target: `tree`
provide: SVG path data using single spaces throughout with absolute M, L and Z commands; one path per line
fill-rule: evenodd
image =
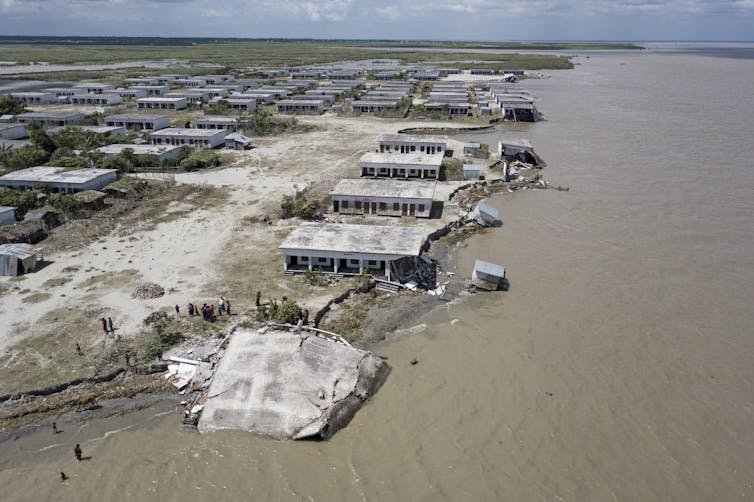
M 8 114 L 17 115 L 26 112 L 26 108 L 22 103 L 15 101 L 12 97 L 5 95 L 0 96 L 0 114 Z
M 40 124 L 36 122 L 32 122 L 27 126 L 29 137 L 34 145 L 50 154 L 52 154 L 57 148 L 57 146 L 50 136 L 46 133 Z
M 0 156 L 0 164 L 5 172 L 11 172 L 43 164 L 50 158 L 50 154 L 46 151 L 34 145 L 28 145 L 8 152 L 3 152 Z

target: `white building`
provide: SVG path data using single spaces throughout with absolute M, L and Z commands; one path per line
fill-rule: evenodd
M 190 89 L 183 92 L 173 92 L 162 95 L 166 99 L 180 98 L 185 99 L 188 104 L 192 104 L 209 102 L 210 98 L 210 93 L 205 91 L 205 89 Z
M 154 77 L 139 77 L 137 78 L 127 78 L 123 80 L 123 84 L 127 86 L 145 85 L 150 86 L 156 86 L 159 82 L 158 78 Z
M 27 92 L 16 92 L 9 95 L 16 101 L 28 104 L 55 103 L 59 100 L 56 94 L 51 92 L 44 92 L 31 91 Z
M 137 99 L 137 108 L 142 109 L 176 110 L 186 109 L 188 106 L 187 99 L 182 97 L 178 98 L 154 97 L 150 97 L 144 98 Z
M 447 136 L 435 135 L 388 134 L 383 134 L 378 139 L 380 152 L 387 153 L 401 153 L 405 154 L 418 152 L 428 154 L 445 153 L 448 137 Z
M 83 94 L 100 94 L 106 91 L 115 89 L 113 85 L 96 83 L 80 83 L 73 86 L 75 88 L 81 89 Z
M 139 88 L 135 88 L 120 88 L 110 91 L 106 91 L 102 94 L 115 94 L 124 99 L 137 99 L 147 97 L 150 95 L 147 89 Z
M 221 99 L 227 102 L 231 109 L 241 112 L 249 112 L 255 109 L 257 105 L 257 100 L 253 98 L 242 98 L 236 97 L 240 95 L 235 95 L 228 98 L 216 98 L 215 103 Z
M 172 80 L 171 84 L 181 87 L 188 88 L 202 88 L 207 86 L 207 80 L 199 77 L 194 78 L 180 79 Z
M 146 91 L 148 97 L 156 97 L 161 96 L 170 92 L 170 88 L 168 86 L 160 85 L 142 85 L 138 86 L 132 86 L 128 88 L 136 91 Z
M 49 126 L 61 126 L 73 124 L 84 119 L 84 115 L 79 113 L 59 112 L 27 112 L 20 114 L 16 117 L 18 122 L 25 123 L 36 122 L 46 127 Z
M 69 126 L 55 127 L 48 130 L 48 133 L 57 133 L 68 127 L 91 132 L 98 135 L 107 136 L 126 136 L 126 131 L 124 127 L 106 126 L 80 125 L 71 125 Z
M 370 152 L 363 155 L 360 160 L 361 177 L 415 178 L 439 179 L 441 165 L 444 154 L 438 153 L 429 155 L 420 153 L 407 154 L 387 153 Z
M 284 271 L 301 272 L 317 268 L 325 273 L 358 274 L 365 270 L 374 276 L 391 279 L 391 262 L 402 258 L 419 256 L 425 239 L 424 233 L 421 229 L 410 226 L 388 226 L 321 223 L 303 223 L 288 235 L 279 247 L 283 255 Z
M 325 108 L 325 102 L 320 99 L 285 99 L 287 100 L 282 100 L 277 103 L 277 110 L 279 113 L 294 114 L 309 114 L 314 115 L 323 113 Z
M 397 109 L 398 100 L 392 99 L 383 100 L 369 99 L 364 99 L 360 100 L 354 101 L 351 104 L 353 110 L 362 113 L 380 113 L 394 111 Z
M 10 173 L 0 177 L 0 185 L 13 189 L 22 190 L 29 190 L 38 184 L 46 184 L 55 192 L 77 192 L 87 190 L 98 190 L 117 180 L 117 169 L 94 169 L 90 168 L 65 171 L 64 167 L 37 166 Z
M 332 211 L 341 214 L 368 214 L 384 216 L 404 216 L 429 218 L 436 186 L 435 181 L 408 181 L 396 179 L 341 179 L 330 194 Z
M 210 130 L 194 128 L 185 128 L 171 127 L 151 133 L 150 137 L 153 145 L 172 145 L 181 146 L 186 145 L 195 148 L 213 148 L 224 145 L 224 140 L 226 133 L 224 130 Z
M 130 149 L 133 153 L 138 155 L 147 154 L 153 155 L 157 157 L 160 163 L 177 157 L 181 148 L 180 146 L 158 145 L 136 144 L 110 144 L 99 148 L 95 151 L 114 156 L 122 153 L 125 149 Z
M 13 140 L 25 138 L 28 136 L 28 130 L 24 124 L 10 123 L 0 123 L 0 138 L 9 140 Z
M 238 124 L 238 119 L 233 117 L 215 116 L 206 116 L 196 120 L 195 125 L 197 129 L 214 130 L 223 130 L 231 132 L 236 132 Z
M 110 127 L 122 127 L 129 131 L 151 131 L 158 130 L 170 127 L 171 123 L 171 117 L 164 115 L 138 114 L 118 114 L 105 117 L 105 124 Z
M 74 95 L 69 98 L 71 104 L 82 105 L 110 106 L 122 103 L 122 99 L 118 94 L 101 93 L 99 94 Z
M 482 170 L 482 166 L 478 164 L 463 164 L 463 176 L 465 180 L 476 180 L 480 179 L 480 177 Z

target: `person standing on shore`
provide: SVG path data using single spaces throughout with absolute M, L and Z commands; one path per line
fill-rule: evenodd
M 113 322 L 110 316 L 107 319 L 107 331 L 111 332 L 110 333 L 114 334 L 114 331 Z
M 180 310 L 179 305 L 176 304 L 175 306 L 176 316 L 179 317 L 180 315 Z
M 101 319 L 103 330 L 105 334 L 106 335 L 110 334 L 109 333 L 106 319 L 103 317 Z
M 257 291 L 256 296 L 256 303 L 255 301 L 256 307 L 259 307 L 261 304 L 261 291 Z
M 220 296 L 219 299 L 218 311 L 218 315 L 222 315 L 225 310 L 225 300 L 223 296 Z
M 226 301 L 225 307 L 227 315 L 230 316 L 231 316 L 231 303 L 228 301 Z
M 74 454 L 77 461 L 81 461 L 82 459 L 82 451 L 79 444 L 76 444 L 74 448 Z

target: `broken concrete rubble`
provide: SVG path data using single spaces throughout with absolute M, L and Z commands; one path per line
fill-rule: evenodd
M 200 432 L 234 429 L 252 432 L 277 439 L 300 439 L 312 437 L 326 439 L 347 424 L 366 399 L 377 391 L 389 373 L 389 367 L 383 360 L 371 353 L 315 336 L 304 329 L 300 336 L 290 332 L 276 329 L 263 332 L 238 330 L 234 334 L 212 380 L 198 426 Z

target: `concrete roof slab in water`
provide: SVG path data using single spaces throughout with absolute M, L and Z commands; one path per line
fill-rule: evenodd
M 389 366 L 374 354 L 304 332 L 300 336 L 287 331 L 272 330 L 265 333 L 245 331 L 235 333 L 213 378 L 198 426 L 200 433 L 225 429 L 243 430 L 278 439 L 301 439 L 309 437 L 327 438 L 348 422 L 367 397 L 377 391 L 389 372 Z

